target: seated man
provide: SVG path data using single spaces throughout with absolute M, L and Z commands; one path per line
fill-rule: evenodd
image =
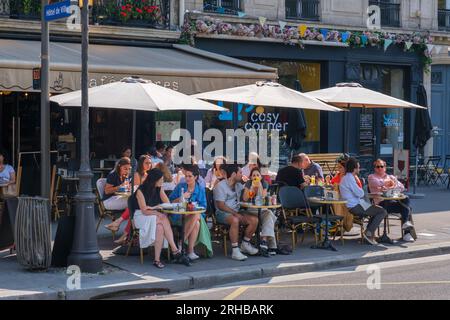
M 214 189 L 213 193 L 216 209 L 217 222 L 230 225 L 229 234 L 232 246 L 232 259 L 243 261 L 248 258 L 243 253 L 254 255 L 260 252 L 250 244 L 251 238 L 255 232 L 258 224 L 258 217 L 250 215 L 245 215 L 240 212 L 240 206 L 239 201 L 243 188 L 241 183 L 242 177 L 241 169 L 235 164 L 228 164 L 224 166 L 227 178 L 218 183 Z M 243 225 L 246 226 L 243 241 L 240 248 L 238 247 L 239 225 Z
M 277 182 L 281 182 L 289 186 L 294 186 L 303 189 L 310 181 L 305 182 L 301 168 L 301 163 L 302 161 L 299 155 L 294 155 L 291 160 L 291 164 L 279 170 L 276 179 Z
M 315 184 L 323 183 L 324 182 L 324 178 L 323 171 L 320 165 L 310 160 L 310 159 L 306 154 L 302 153 L 298 155 L 301 159 L 301 168 L 303 169 L 303 173 L 304 177 L 315 177 Z
M 373 245 L 378 244 L 375 240 L 375 232 L 387 214 L 386 210 L 379 206 L 369 204 L 363 200 L 364 192 L 357 182 L 357 177 L 359 173 L 360 167 L 358 160 L 351 158 L 346 162 L 346 175 L 341 179 L 340 188 L 341 198 L 347 201 L 346 206 L 352 214 L 361 217 L 370 217 L 370 219 L 363 236 L 366 241 Z
M 399 182 L 395 176 L 386 174 L 386 162 L 380 159 L 379 159 L 374 162 L 374 174 L 369 175 L 368 182 L 369 180 L 369 190 L 373 193 L 384 192 L 391 189 L 395 189 L 401 192 L 405 191 L 405 188 L 401 182 Z M 414 242 L 416 237 L 413 224 L 411 222 L 411 211 L 409 198 L 399 201 L 382 201 L 379 199 L 375 198 L 374 203 L 383 207 L 389 213 L 401 213 L 402 227 L 404 231 L 403 241 Z

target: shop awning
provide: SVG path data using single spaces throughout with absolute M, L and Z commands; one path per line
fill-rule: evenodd
M 193 48 L 186 45 L 170 44 L 152 47 L 142 47 L 107 45 L 91 44 L 89 50 L 89 78 L 91 87 L 117 81 L 130 76 L 138 76 L 169 88 L 188 94 L 192 94 L 250 84 L 263 80 L 273 80 L 278 78 L 276 69 L 240 60 Z M 34 41 L 7 39 L 0 39 L 0 90 L 9 91 L 40 91 L 33 89 L 33 68 L 40 68 L 40 41 Z M 80 89 L 81 81 L 81 45 L 77 43 L 71 43 L 51 42 L 50 47 L 50 89 L 51 93 L 66 92 Z

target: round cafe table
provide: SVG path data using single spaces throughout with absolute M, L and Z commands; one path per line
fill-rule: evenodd
M 256 234 L 258 246 L 260 245 L 260 231 L 261 229 L 260 216 L 263 209 L 268 209 L 266 210 L 273 209 L 277 209 L 281 207 L 281 205 L 280 204 L 272 205 L 258 205 L 251 203 L 245 202 L 241 202 L 240 205 L 241 208 L 252 209 L 257 209 L 258 211 L 258 222 Z
M 185 255 L 186 253 L 184 241 L 185 216 L 190 215 L 201 214 L 207 211 L 206 210 L 205 208 L 202 208 L 202 209 L 191 211 L 182 210 L 178 211 L 179 210 L 162 209 L 161 212 L 168 214 L 177 214 L 181 215 L 182 219 L 182 225 L 180 233 L 181 245 L 181 249 L 182 255 Z M 186 265 L 190 266 L 190 263 L 186 263 Z M 190 261 L 187 258 L 186 261 Z
M 329 228 L 328 230 L 329 217 L 330 207 L 335 204 L 337 205 L 340 204 L 346 204 L 347 202 L 346 200 L 338 199 L 330 199 L 314 197 L 310 197 L 309 196 L 308 201 L 315 204 L 324 205 L 326 210 L 325 223 L 325 237 L 322 243 L 312 246 L 312 249 L 322 249 L 336 251 L 338 250 L 334 247 L 329 239 L 328 234 Z
M 129 198 L 131 196 L 131 192 L 116 192 L 113 194 L 122 198 Z
M 381 201 L 398 201 L 402 204 L 400 201 L 404 200 L 408 197 L 407 196 L 403 194 L 401 194 L 397 196 L 383 196 L 383 194 L 377 193 L 369 193 L 368 196 L 371 199 L 376 199 Z M 393 244 L 394 244 L 394 241 L 388 236 L 387 231 L 388 215 L 386 215 L 384 219 L 384 223 L 383 234 L 379 239 L 378 242 L 382 243 Z

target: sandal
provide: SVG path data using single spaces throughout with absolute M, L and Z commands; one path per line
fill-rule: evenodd
M 119 230 L 120 226 L 117 226 L 113 224 L 108 224 L 110 225 L 104 225 L 105 228 L 113 232 L 117 232 Z
M 115 244 L 122 245 L 126 243 L 128 239 L 128 233 L 124 233 L 120 238 L 114 241 Z
M 156 259 L 153 263 L 154 266 L 160 269 L 162 269 L 166 266 L 162 263 L 160 262 L 162 261 L 156 261 Z

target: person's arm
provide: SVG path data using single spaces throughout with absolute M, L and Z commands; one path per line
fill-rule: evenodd
M 242 199 L 244 202 L 248 202 L 250 198 L 249 195 L 250 189 L 246 186 L 243 191 L 242 198 Z
M 207 205 L 206 192 L 204 188 L 199 187 L 198 197 L 199 197 L 197 202 L 198 202 L 199 205 L 204 208 L 207 208 Z
M 13 170 L 11 170 L 10 174 L 10 178 L 8 184 L 15 184 L 16 182 L 16 178 L 15 171 Z
M 181 186 L 178 184 L 177 184 L 171 193 L 169 197 L 169 200 L 174 203 L 175 203 L 179 202 Z
M 169 199 L 163 187 L 161 187 L 160 190 L 160 196 L 162 203 L 170 203 Z
M 134 180 L 133 182 L 134 186 L 140 186 L 142 181 L 140 180 L 142 179 L 139 173 L 137 172 L 135 172 L 134 175 Z
M 122 185 L 116 186 L 111 185 L 113 184 L 106 183 L 104 193 L 107 195 L 113 194 L 118 191 L 121 186 Z
M 221 211 L 229 213 L 234 215 L 238 215 L 240 213 L 238 212 L 237 212 L 227 206 L 224 201 L 220 201 L 216 200 L 215 202 L 216 208 L 220 210 Z
M 211 185 L 212 183 L 212 177 L 214 173 L 213 174 L 213 170 L 212 168 L 208 170 L 205 178 L 205 182 L 207 185 Z
M 401 192 L 405 191 L 406 189 L 404 186 L 395 176 L 391 175 L 390 177 L 394 182 L 395 183 L 394 188 L 396 189 L 400 189 Z
M 349 186 L 350 190 L 354 195 L 355 196 L 361 199 L 362 198 L 364 197 L 364 190 L 360 188 L 359 187 L 356 182 L 356 179 L 354 178 L 352 179 L 348 179 Z
M 323 171 L 321 166 L 317 164 L 318 177 L 317 177 L 319 181 L 323 181 L 322 182 L 324 181 L 324 176 Z

